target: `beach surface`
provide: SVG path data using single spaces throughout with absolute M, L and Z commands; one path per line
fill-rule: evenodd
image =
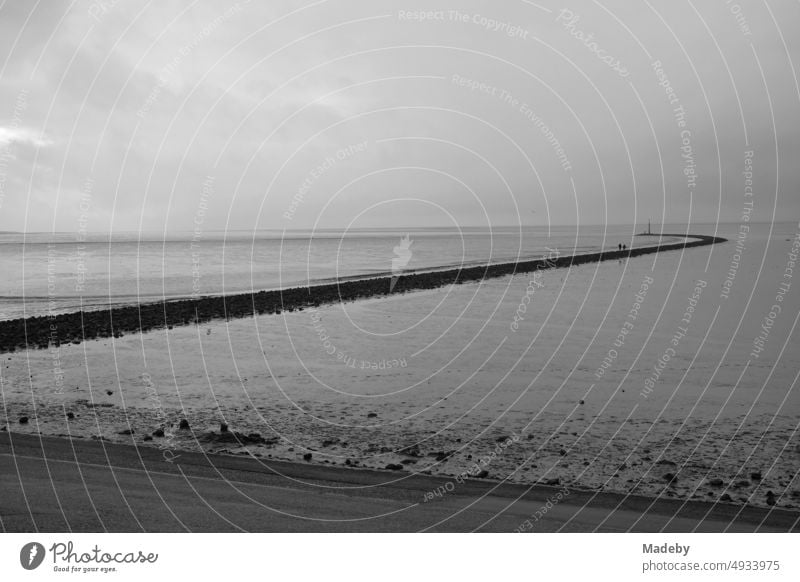
M 795 510 L 800 506 L 800 441 L 798 437 L 797 335 L 798 294 L 788 294 L 761 353 L 751 355 L 783 272 L 788 238 L 750 237 L 747 257 L 728 295 L 722 296 L 734 246 L 729 243 L 527 274 L 240 319 L 216 321 L 2 355 L 3 431 L 68 437 L 137 446 L 164 454 L 208 453 L 349 469 L 391 470 L 397 479 L 479 477 L 522 485 L 545 485 L 687 503 L 706 501 L 725 507 Z
M 797 531 L 799 514 L 782 510 L 744 509 L 709 503 L 681 503 L 552 487 L 527 487 L 475 480 L 464 482 L 446 496 L 425 502 L 426 492 L 447 487 L 447 479 L 420 476 L 398 480 L 393 473 L 260 460 L 251 458 L 184 453 L 169 463 L 153 448 L 57 438 L 15 435 L 0 434 L 0 523 L 5 532 L 98 532 L 230 532 L 415 532 L 419 531 L 548 532 L 624 532 L 774 532 Z

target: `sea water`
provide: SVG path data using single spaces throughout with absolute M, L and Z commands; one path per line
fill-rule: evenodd
M 643 243 L 631 226 L 585 226 L 577 227 L 523 227 L 442 229 L 420 228 L 343 231 L 239 231 L 192 233 L 129 232 L 78 236 L 74 233 L 0 234 L 0 320 L 45 315 L 124 304 L 133 304 L 206 295 L 229 294 L 306 285 L 353 277 L 538 258 L 555 249 L 562 255 Z M 714 227 L 703 227 L 704 233 Z

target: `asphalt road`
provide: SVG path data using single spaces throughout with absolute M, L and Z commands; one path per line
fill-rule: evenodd
M 99 441 L 20 435 L 2 432 L 0 442 L 0 530 L 10 532 L 127 532 L 232 531 L 271 532 L 486 531 L 511 532 L 527 523 L 528 531 L 642 531 L 647 532 L 800 531 L 798 512 L 699 502 L 685 502 L 571 490 L 548 509 L 545 504 L 562 490 L 556 487 L 527 487 L 476 480 L 459 484 L 447 479 L 399 472 L 358 470 L 323 465 L 282 462 L 246 457 L 182 453 L 170 464 L 159 449 L 111 444 Z M 425 493 L 445 486 L 453 490 L 424 504 Z

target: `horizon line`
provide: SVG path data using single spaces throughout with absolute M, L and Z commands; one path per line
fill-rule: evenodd
M 204 232 L 258 232 L 262 231 L 281 232 L 335 232 L 350 231 L 359 232 L 375 230 L 431 230 L 435 229 L 444 230 L 479 229 L 489 230 L 494 229 L 512 229 L 573 227 L 630 226 L 637 228 L 640 223 L 564 223 L 560 224 L 539 225 L 501 224 L 497 225 L 429 226 L 381 226 L 350 228 L 340 227 L 312 228 L 314 227 L 294 228 L 281 228 L 269 227 L 250 229 L 243 228 L 227 229 L 208 229 Z M 144 233 L 190 233 L 195 231 L 191 229 L 148 230 L 135 230 L 121 229 L 116 231 L 100 230 L 94 230 L 84 231 L 85 234 Z M 55 230 L 51 231 L 41 230 L 22 231 L 6 230 L 0 230 L 0 235 L 9 234 L 23 235 L 28 234 L 71 234 L 77 232 L 73 230 Z M 738 224 L 742 221 L 731 221 L 700 222 L 692 223 L 698 226 L 726 224 L 724 225 Z M 771 224 L 794 223 L 794 219 L 782 221 L 751 221 L 750 224 Z M 658 223 L 662 226 L 688 226 L 688 223 L 678 222 Z M 650 230 L 657 231 L 654 225 Z M 647 226 L 643 221 L 642 226 Z

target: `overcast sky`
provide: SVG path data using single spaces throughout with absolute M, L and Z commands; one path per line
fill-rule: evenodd
M 410 226 L 457 226 L 630 223 L 739 221 L 746 201 L 752 200 L 756 220 L 797 220 L 800 216 L 800 91 L 800 2 L 646 1 L 535 3 L 524 0 L 419 2 L 345 1 L 293 2 L 87 2 L 7 0 L 0 7 L 0 230 L 57 231 L 191 230 L 196 222 L 206 229 Z M 753 197 L 745 197 L 745 170 L 752 166 Z

